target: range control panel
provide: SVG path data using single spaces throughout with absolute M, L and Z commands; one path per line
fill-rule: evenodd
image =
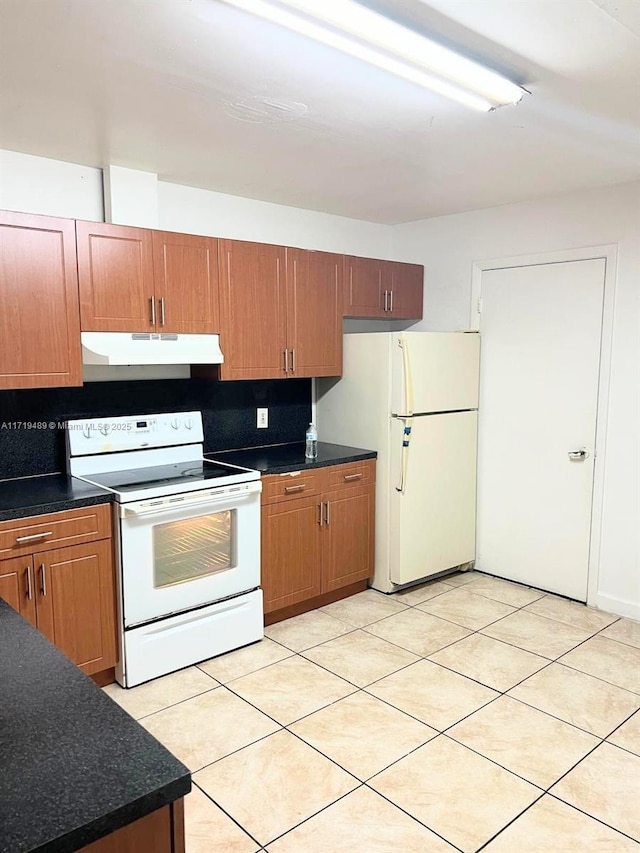
M 87 419 L 65 421 L 67 452 L 71 457 L 123 451 L 175 446 L 189 444 L 198 444 L 203 442 L 203 428 L 201 412 L 187 412 L 103 418 L 98 417 Z

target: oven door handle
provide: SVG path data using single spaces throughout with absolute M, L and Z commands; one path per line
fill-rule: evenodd
M 169 515 L 188 509 L 200 510 L 208 507 L 214 508 L 226 503 L 230 510 L 254 498 L 257 493 L 253 491 L 242 494 L 227 495 L 204 501 L 193 501 L 177 502 L 160 506 L 145 506 L 141 504 L 119 505 L 119 517 L 123 519 L 129 517 L 136 517 L 156 515 Z

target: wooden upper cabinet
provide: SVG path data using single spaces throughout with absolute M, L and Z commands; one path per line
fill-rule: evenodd
M 287 340 L 290 374 L 295 377 L 336 376 L 342 374 L 342 335 L 343 257 L 335 254 L 294 249 L 287 249 Z
M 77 271 L 76 267 L 74 223 L 70 220 L 0 211 L 0 388 L 26 388 L 82 385 Z
M 220 295 L 220 342 L 225 361 L 220 367 L 220 379 L 262 379 L 285 377 L 286 323 L 286 276 L 284 247 L 265 244 L 226 240 L 219 240 Z
M 419 320 L 423 315 L 423 287 L 424 269 L 421 265 L 346 256 L 345 260 L 344 305 L 344 317 Z
M 160 332 L 183 333 L 219 333 L 217 240 L 213 238 L 159 231 L 152 231 L 157 325 Z
M 387 302 L 388 314 L 392 319 L 423 319 L 423 300 L 424 266 L 397 262 L 389 262 L 388 278 L 391 295 Z
M 156 311 L 154 285 L 152 231 L 133 227 L 91 222 L 76 221 L 79 286 L 80 290 L 81 324 L 83 331 L 142 332 L 155 330 L 155 317 Z
M 384 316 L 384 295 L 387 270 L 384 261 L 350 256 L 344 256 L 344 317 L 375 317 Z

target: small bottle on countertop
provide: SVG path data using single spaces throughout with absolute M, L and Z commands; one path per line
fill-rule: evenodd
M 317 459 L 317 447 L 318 439 L 317 430 L 314 424 L 310 423 L 307 429 L 306 434 L 305 457 L 307 459 Z

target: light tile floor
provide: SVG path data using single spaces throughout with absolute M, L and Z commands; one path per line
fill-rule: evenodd
M 262 642 L 126 691 L 113 684 L 104 690 L 192 769 L 194 786 L 186 801 L 187 853 L 477 853 L 640 853 L 640 624 L 472 571 L 456 575 L 389 597 L 370 590 L 344 601 L 269 627 Z

